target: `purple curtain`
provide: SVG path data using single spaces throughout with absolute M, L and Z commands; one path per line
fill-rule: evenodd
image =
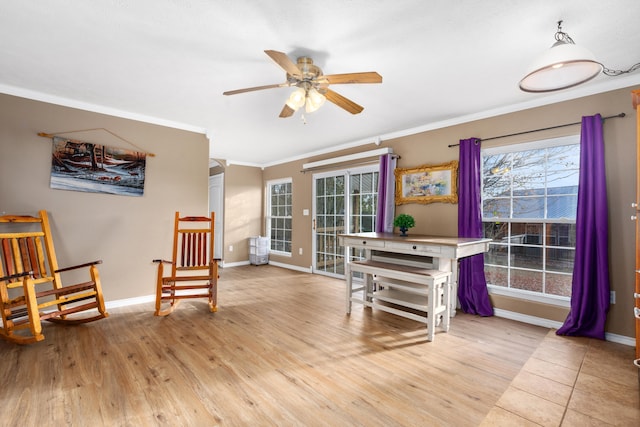
M 562 327 L 557 330 L 557 335 L 582 336 L 605 339 L 604 331 L 607 312 L 609 308 L 610 294 L 608 252 L 608 219 L 603 132 L 601 115 L 583 117 L 581 131 L 580 171 L 578 193 L 576 223 L 576 243 L 570 311 Z
M 375 232 L 382 232 L 393 233 L 393 226 L 395 207 L 395 176 L 394 171 L 396 167 L 397 159 L 396 155 L 392 154 L 380 155 L 380 165 L 378 181 L 378 199 L 375 223 Z
M 483 238 L 481 208 L 481 188 L 480 139 L 473 138 L 460 141 L 459 163 L 458 228 L 458 237 L 464 237 Z M 460 259 L 459 264 L 458 287 L 458 299 L 463 312 L 485 316 L 492 316 L 493 312 L 488 293 L 484 271 L 484 254 L 480 254 Z

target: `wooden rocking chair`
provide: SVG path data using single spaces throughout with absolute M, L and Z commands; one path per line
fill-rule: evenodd
M 2 231 L 9 228 L 11 232 L 0 232 L 0 306 L 2 325 L 0 329 L 0 337 L 13 342 L 25 344 L 43 340 L 41 320 L 66 324 L 79 324 L 106 318 L 108 314 L 105 309 L 98 270 L 96 266 L 101 260 L 66 268 L 59 268 L 52 239 L 47 212 L 42 210 L 37 217 L 8 215 L 0 216 L 0 223 L 11 223 L 11 226 L 3 226 Z M 87 267 L 89 271 L 88 281 L 82 283 L 64 286 L 61 277 L 61 273 Z M 76 314 L 92 310 L 97 312 L 83 315 Z
M 175 216 L 172 257 L 171 261 L 159 259 L 152 261 L 158 263 L 155 316 L 165 316 L 171 313 L 182 299 L 206 298 L 211 312 L 217 312 L 217 300 L 218 260 L 214 258 L 214 223 L 215 215 L 212 211 L 210 217 L 194 216 L 181 217 L 178 211 Z M 170 275 L 164 276 L 164 263 L 171 265 Z

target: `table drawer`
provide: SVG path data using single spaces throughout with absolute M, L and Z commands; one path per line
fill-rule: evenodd
M 382 248 L 385 246 L 385 242 L 383 240 L 371 239 L 362 238 L 364 239 L 357 239 L 351 238 L 349 239 L 345 239 L 345 246 L 349 246 L 363 248 L 372 248 L 370 249 Z
M 427 254 L 440 254 L 442 249 L 440 246 L 419 244 L 414 244 L 410 242 L 405 243 L 403 242 L 386 242 L 386 248 L 393 250 L 398 250 L 406 253 Z

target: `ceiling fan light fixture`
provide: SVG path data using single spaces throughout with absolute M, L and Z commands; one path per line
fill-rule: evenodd
M 311 113 L 316 111 L 323 105 L 326 100 L 326 97 L 318 92 L 315 88 L 311 88 L 307 91 L 305 111 L 308 113 Z
M 308 57 L 299 57 L 295 64 L 285 53 L 273 50 L 265 50 L 266 54 L 286 73 L 286 81 L 282 83 L 245 88 L 223 92 L 223 95 L 231 95 L 268 89 L 286 87 L 294 87 L 295 89 L 288 97 L 279 115 L 280 119 L 293 116 L 295 112 L 304 105 L 307 113 L 317 111 L 327 100 L 346 111 L 352 114 L 360 114 L 363 110 L 362 106 L 328 88 L 330 84 L 382 83 L 382 77 L 376 71 L 325 75 L 319 67 L 313 64 L 313 60 Z
M 305 104 L 306 98 L 306 91 L 302 88 L 298 87 L 294 92 L 292 92 L 285 104 L 296 111 Z
M 603 69 L 602 64 L 595 60 L 595 56 L 588 49 L 576 45 L 569 35 L 561 31 L 561 21 L 559 21 L 557 31 L 555 35 L 556 41 L 550 49 L 536 59 L 529 69 L 530 71 L 519 83 L 520 89 L 527 92 L 550 92 L 570 88 L 588 81 L 596 77 Z

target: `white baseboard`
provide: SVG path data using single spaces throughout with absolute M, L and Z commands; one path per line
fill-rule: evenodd
M 267 263 L 270 265 L 297 271 L 308 273 L 312 273 L 311 267 L 307 268 L 296 266 L 278 262 L 272 261 L 271 260 Z M 228 268 L 241 266 L 250 265 L 250 261 L 249 260 L 243 261 L 231 263 L 222 263 L 221 266 L 223 268 Z
M 307 273 L 312 273 L 312 269 L 311 267 L 307 268 L 291 265 L 278 262 L 270 261 L 269 260 L 269 264 L 275 266 L 288 269 L 302 272 Z
M 247 260 L 245 261 L 236 262 L 230 263 L 225 263 L 224 261 L 219 265 L 223 268 L 228 268 L 240 266 L 249 265 L 251 261 Z
M 608 341 L 615 342 L 617 343 L 635 347 L 636 343 L 635 338 L 616 334 L 609 333 L 605 333 L 605 339 Z
M 533 316 L 523 314 L 505 310 L 494 308 L 494 316 L 500 317 L 535 325 L 545 327 L 552 329 L 557 329 L 561 327 L 563 323 Z M 605 339 L 608 341 L 614 342 L 630 346 L 636 346 L 635 338 L 609 333 L 605 333 Z
M 155 293 L 150 295 L 142 296 L 110 301 L 106 301 L 105 304 L 106 309 L 116 308 L 129 306 L 151 302 L 155 302 Z
M 523 314 L 502 309 L 494 308 L 494 314 L 495 316 L 509 319 L 538 326 L 544 327 L 552 329 L 557 329 L 562 326 L 562 322 L 553 321 L 551 320 L 528 315 Z

